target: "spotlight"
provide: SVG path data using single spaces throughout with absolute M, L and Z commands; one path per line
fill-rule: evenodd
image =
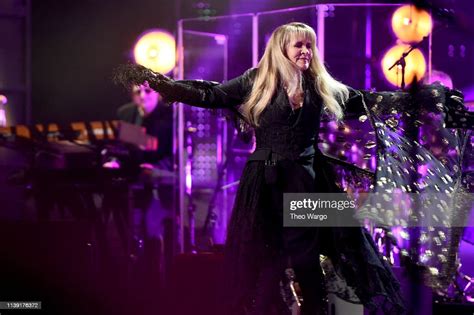
M 431 32 L 432 28 L 432 18 L 428 12 L 413 5 L 404 5 L 395 11 L 392 17 L 392 28 L 397 38 L 406 43 L 416 43 L 422 41 L 424 37 L 428 36 Z
M 401 86 L 402 72 L 399 66 L 395 67 L 390 70 L 388 70 L 402 55 L 410 49 L 410 45 L 404 44 L 398 44 L 387 51 L 382 60 L 381 65 L 386 79 L 392 84 L 399 87 Z M 426 61 L 422 52 L 418 49 L 413 49 L 405 58 L 406 65 L 405 70 L 405 80 L 406 84 L 412 83 L 416 77 L 418 81 L 422 79 L 426 71 Z
M 176 45 L 174 37 L 172 35 L 165 31 L 157 29 L 147 31 L 142 35 L 135 44 L 134 53 L 135 62 L 153 70 L 154 71 L 165 74 L 171 71 L 175 67 L 176 59 Z

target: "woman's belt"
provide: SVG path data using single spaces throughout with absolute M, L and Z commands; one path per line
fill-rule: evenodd
M 293 160 L 278 153 L 268 148 L 258 148 L 249 156 L 248 161 L 264 161 L 265 167 L 265 180 L 267 184 L 272 184 L 276 183 L 278 176 L 278 167 L 277 162 L 283 160 Z M 313 159 L 313 155 L 309 156 L 300 156 L 298 159 L 293 161 L 303 164 L 307 163 Z
M 248 161 L 264 161 L 265 165 L 264 173 L 265 177 L 265 182 L 268 184 L 273 184 L 277 182 L 278 175 L 277 164 L 278 161 L 287 159 L 289 159 L 277 153 L 270 149 L 266 148 L 257 149 L 249 156 Z
M 260 148 L 258 149 L 257 149 L 249 156 L 248 161 L 265 161 L 265 165 L 269 164 L 276 164 L 277 161 L 282 160 L 288 160 L 288 158 L 283 156 L 284 155 L 279 154 L 271 149 L 267 148 Z

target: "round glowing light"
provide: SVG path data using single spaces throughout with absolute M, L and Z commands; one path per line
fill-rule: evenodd
M 176 45 L 174 37 L 166 31 L 154 29 L 156 30 L 150 30 L 140 37 L 135 45 L 134 54 L 135 62 L 157 72 L 165 74 L 171 71 L 175 67 L 176 61 Z
M 151 58 L 156 58 L 158 55 L 158 49 L 157 49 L 154 47 L 153 47 L 149 49 L 148 52 L 148 57 Z
M 412 5 L 404 5 L 395 11 L 392 17 L 392 28 L 396 36 L 403 42 L 410 43 L 420 42 L 423 38 L 431 33 L 432 27 L 432 19 L 429 13 Z
M 405 44 L 400 44 L 389 49 L 382 59 L 381 65 L 386 79 L 392 84 L 399 87 L 401 86 L 402 73 L 401 68 L 398 66 L 388 70 L 402 55 L 410 49 L 410 46 Z M 418 49 L 414 49 L 405 58 L 406 65 L 405 70 L 405 82 L 407 85 L 413 82 L 416 76 L 418 81 L 424 77 L 426 70 L 426 63 L 423 53 Z

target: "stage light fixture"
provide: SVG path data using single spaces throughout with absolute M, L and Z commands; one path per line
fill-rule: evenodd
M 431 16 L 427 11 L 418 8 L 413 5 L 404 5 L 397 9 L 392 16 L 392 28 L 397 38 L 406 43 L 417 43 L 423 40 L 423 38 L 429 35 L 432 29 L 432 20 Z
M 176 61 L 176 45 L 174 37 L 169 33 L 163 30 L 155 29 L 146 32 L 140 36 L 135 45 L 134 50 L 134 58 L 136 63 L 142 65 L 155 71 L 164 74 L 168 73 L 175 67 Z
M 402 73 L 401 65 L 396 66 L 389 70 L 388 69 L 406 52 L 410 50 L 410 45 L 404 44 L 398 44 L 387 51 L 382 60 L 381 65 L 386 79 L 393 85 L 401 87 Z M 427 66 L 425 58 L 422 52 L 418 49 L 413 49 L 405 58 L 405 82 L 407 85 L 412 83 L 416 77 L 418 81 L 424 78 Z

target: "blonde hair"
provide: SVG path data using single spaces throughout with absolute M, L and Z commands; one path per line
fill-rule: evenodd
M 291 98 L 298 90 L 302 91 L 301 82 L 301 72 L 296 65 L 290 60 L 286 54 L 287 48 L 294 36 L 298 37 L 302 36 L 311 42 L 313 54 L 308 70 L 306 70 L 314 81 L 314 87 L 316 91 L 320 96 L 324 105 L 328 112 L 337 119 L 342 119 L 343 115 L 341 104 L 348 100 L 349 92 L 346 86 L 333 78 L 328 72 L 324 65 L 320 60 L 319 53 L 316 47 L 316 35 L 313 29 L 304 23 L 294 22 L 279 27 L 273 32 L 267 45 L 263 56 L 258 64 L 256 74 L 251 92 L 249 96 L 242 106 L 241 110 L 244 117 L 253 125 L 258 126 L 259 118 L 264 109 L 270 102 L 276 91 L 279 84 L 283 84 L 287 89 L 288 94 Z

